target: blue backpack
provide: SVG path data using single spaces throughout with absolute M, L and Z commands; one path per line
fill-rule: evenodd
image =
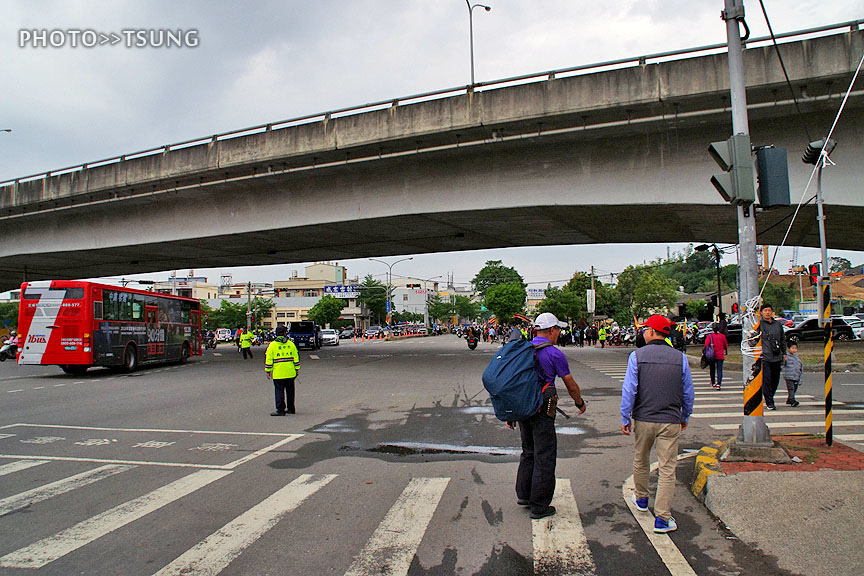
M 553 345 L 549 342 L 542 343 L 535 347 L 530 341 L 516 340 L 506 343 L 493 358 L 482 376 L 483 385 L 489 393 L 496 416 L 501 421 L 514 422 L 530 418 L 540 411 L 543 400 L 540 384 L 544 382 L 536 367 L 536 350 Z

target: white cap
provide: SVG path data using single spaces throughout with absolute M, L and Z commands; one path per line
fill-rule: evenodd
M 534 322 L 534 326 L 538 329 L 542 330 L 551 328 L 555 326 L 562 327 L 562 328 L 567 326 L 567 324 L 559 321 L 555 315 L 549 312 L 538 315 Z

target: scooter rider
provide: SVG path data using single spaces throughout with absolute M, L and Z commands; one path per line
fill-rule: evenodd
M 0 361 L 5 360 L 7 356 L 10 358 L 15 358 L 17 354 L 17 350 L 19 343 L 19 338 L 17 333 L 14 329 L 9 332 L 9 337 L 0 350 Z

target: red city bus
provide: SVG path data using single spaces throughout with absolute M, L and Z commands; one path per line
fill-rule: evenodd
M 176 361 L 184 362 L 192 355 L 201 355 L 200 319 L 200 301 L 193 299 L 89 282 L 56 280 L 22 283 L 19 316 L 19 365 L 58 365 L 68 374 L 82 374 L 91 366 L 115 367 L 132 372 L 140 364 Z

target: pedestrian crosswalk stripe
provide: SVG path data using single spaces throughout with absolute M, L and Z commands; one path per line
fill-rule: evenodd
M 572 492 L 570 480 L 558 478 L 556 482 L 555 497 L 553 503 L 557 510 L 556 515 L 542 519 L 532 521 L 534 556 L 534 574 L 592 575 L 597 572 L 583 529 L 577 504 Z
M 0 558 L 0 566 L 10 568 L 40 568 L 142 517 L 231 473 L 223 470 L 200 470 L 140 497 L 97 515 L 70 528 Z
M 0 466 L 0 476 L 13 473 L 43 464 L 48 463 L 48 460 L 21 460 Z
M 434 477 L 430 478 L 413 478 L 386 515 L 363 549 L 346 572 L 344 576 L 403 576 L 407 573 L 416 552 L 450 479 L 445 477 Z
M 769 419 L 772 417 L 787 417 L 791 415 L 801 415 L 806 416 L 821 415 L 825 414 L 824 410 L 794 410 L 794 412 L 785 412 L 781 413 L 773 412 L 767 412 L 766 415 Z M 714 418 L 741 417 L 743 412 L 724 412 L 722 413 L 706 413 L 692 414 L 690 418 Z M 864 414 L 864 410 L 857 409 L 851 410 L 842 410 L 842 415 L 853 414 Z
M 17 494 L 0 500 L 0 517 L 31 505 L 68 492 L 130 469 L 135 466 L 115 465 L 106 465 Z
M 249 546 L 278 523 L 284 515 L 298 507 L 310 496 L 328 484 L 337 475 L 318 475 L 304 474 L 215 532 L 157 572 L 154 576 L 200 576 L 217 574 L 225 568 Z
M 825 420 L 804 422 L 770 422 L 768 423 L 771 428 L 825 428 Z M 843 421 L 834 420 L 832 425 L 836 428 L 846 426 L 864 426 L 864 419 L 860 420 L 841 420 Z M 716 430 L 737 430 L 741 423 L 734 424 L 714 424 L 710 427 Z
M 696 409 L 709 408 L 721 408 L 725 409 L 732 408 L 742 408 L 742 412 L 739 412 L 738 415 L 743 415 L 743 402 L 733 403 L 707 404 L 701 404 L 703 401 L 712 399 L 699 398 L 699 403 L 696 404 Z M 800 406 L 824 406 L 824 402 L 818 401 L 813 401 L 809 402 L 800 402 Z M 834 406 L 844 405 L 840 402 L 833 402 Z M 720 401 L 725 401 L 729 398 L 724 398 L 716 400 Z
M 848 442 L 853 442 L 864 441 L 864 434 L 842 434 L 838 435 L 834 435 L 834 439 L 841 441 Z

